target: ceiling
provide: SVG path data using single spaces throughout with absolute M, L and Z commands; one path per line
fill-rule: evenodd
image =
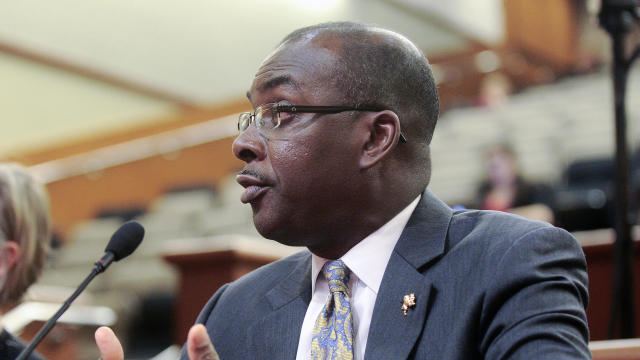
M 482 13 L 499 16 L 499 6 L 492 11 L 487 9 L 487 4 L 500 2 L 486 0 L 482 2 L 457 0 L 448 2 L 417 0 L 388 1 L 372 0 L 349 0 L 315 1 L 305 0 L 227 1 L 115 0 L 105 1 L 61 0 L 53 2 L 24 0 L 15 2 L 3 2 L 0 6 L 0 43 L 60 61 L 138 83 L 149 88 L 154 88 L 189 102 L 208 104 L 243 93 L 253 76 L 252 72 L 282 36 L 299 27 L 329 20 L 353 20 L 379 24 L 405 34 L 414 41 L 428 54 L 464 47 L 468 37 L 484 35 L 484 40 L 499 38 L 500 21 L 480 32 L 481 26 L 473 27 L 474 22 L 464 18 L 477 18 L 479 9 L 485 9 Z
M 100 131 L 106 131 L 128 124 L 150 121 L 179 112 L 186 107 L 212 107 L 242 98 L 258 66 L 281 38 L 296 28 L 324 21 L 347 20 L 373 23 L 402 33 L 414 41 L 428 56 L 463 49 L 471 42 L 500 42 L 502 35 L 501 0 L 448 0 L 292 0 L 248 1 L 196 0 L 182 1 L 160 0 L 112 0 L 108 1 L 62 0 L 51 2 L 23 0 L 0 2 L 0 75 L 4 79 L 0 85 L 0 119 L 7 119 L 0 135 L 0 154 L 52 142 L 58 142 Z

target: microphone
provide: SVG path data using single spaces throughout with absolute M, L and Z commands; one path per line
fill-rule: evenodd
M 105 254 L 94 265 L 94 269 L 99 273 L 104 272 L 109 265 L 114 261 L 118 261 L 130 255 L 140 244 L 144 236 L 144 228 L 138 223 L 133 220 L 122 225 L 112 236 L 105 249 Z
M 65 311 L 69 308 L 71 304 L 95 277 L 99 274 L 105 271 L 112 262 L 120 260 L 130 255 L 140 244 L 144 236 L 144 229 L 138 222 L 130 221 L 121 226 L 112 236 L 105 249 L 105 254 L 95 263 L 91 272 L 59 309 L 48 321 L 38 333 L 29 345 L 19 355 L 16 360 L 26 360 L 36 347 L 48 333 Z

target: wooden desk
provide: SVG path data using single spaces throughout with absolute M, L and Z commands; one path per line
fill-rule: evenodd
M 237 235 L 230 235 L 203 239 L 184 240 L 176 241 L 163 258 L 179 269 L 179 286 L 175 306 L 175 315 L 174 340 L 176 344 L 184 344 L 189 329 L 193 324 L 202 308 L 219 287 L 238 278 L 254 269 L 301 250 L 300 248 L 288 247 L 269 240 L 255 239 Z
M 615 234 L 612 229 L 597 230 L 574 233 L 583 248 L 587 262 L 587 268 L 589 279 L 589 292 L 590 298 L 587 313 L 591 340 L 607 340 L 607 330 L 609 325 L 613 274 L 614 242 Z M 634 233 L 635 246 L 634 251 L 634 282 L 635 320 L 636 335 L 639 335 L 640 328 L 640 232 L 636 226 Z
M 593 356 L 593 360 L 640 360 L 640 339 L 634 339 L 615 340 L 603 341 L 595 341 L 590 343 L 589 346 Z

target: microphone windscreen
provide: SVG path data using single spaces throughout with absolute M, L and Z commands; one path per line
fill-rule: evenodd
M 122 225 L 112 236 L 104 252 L 113 252 L 115 261 L 118 261 L 130 255 L 140 244 L 144 236 L 144 229 L 138 222 L 130 221 Z

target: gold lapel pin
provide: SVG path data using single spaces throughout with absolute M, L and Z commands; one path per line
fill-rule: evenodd
M 416 294 L 413 293 L 406 295 L 403 298 L 403 304 L 401 308 L 402 308 L 405 317 L 407 314 L 407 312 L 409 308 L 413 308 L 415 305 L 415 295 Z

